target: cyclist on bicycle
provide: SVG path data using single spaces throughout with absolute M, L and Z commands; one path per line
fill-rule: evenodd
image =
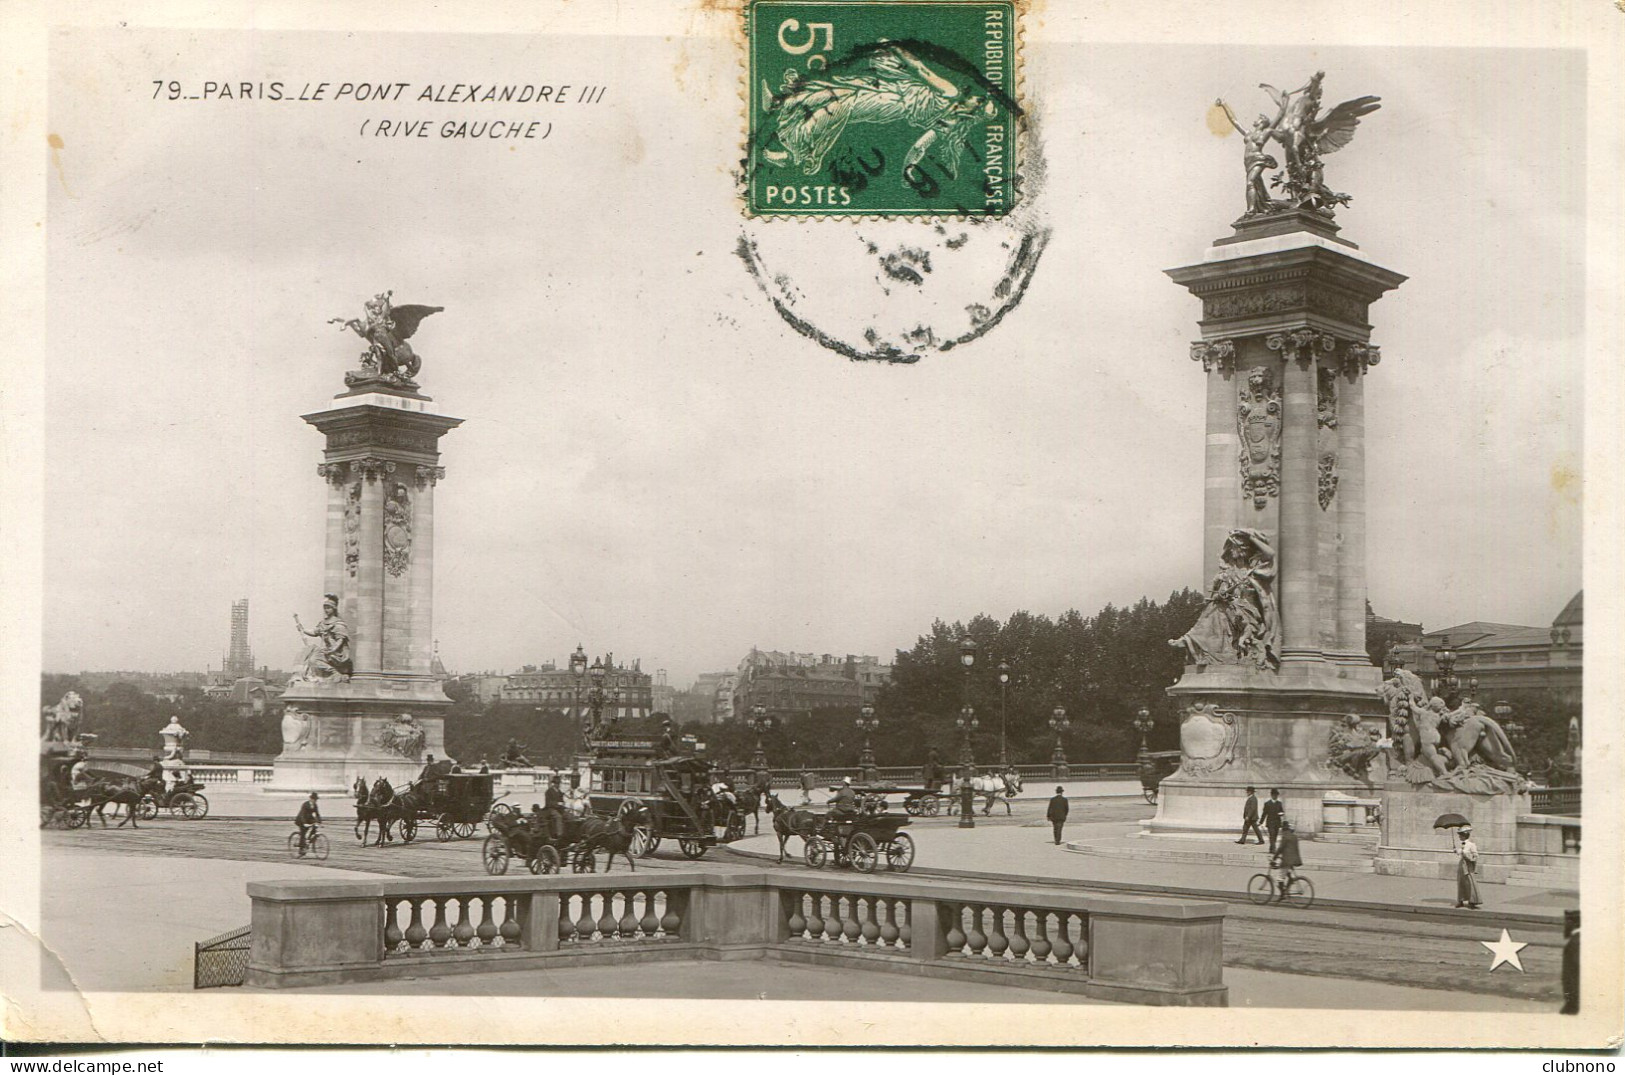
M 306 802 L 302 804 L 295 818 L 295 822 L 299 836 L 298 845 L 298 857 L 304 857 L 311 838 L 315 835 L 316 829 L 322 820 L 318 808 L 318 794 L 313 791 Z
M 1293 871 L 1294 867 L 1301 867 L 1303 863 L 1299 846 L 1299 840 L 1290 822 L 1283 817 L 1278 847 L 1271 859 L 1271 870 L 1280 870 L 1280 876 L 1277 882 L 1279 895 L 1283 898 L 1286 896 L 1290 883 L 1296 876 Z

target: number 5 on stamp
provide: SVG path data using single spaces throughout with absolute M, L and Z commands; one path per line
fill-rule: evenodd
M 1016 12 L 1013 0 L 975 3 L 868 0 L 754 0 L 747 11 L 748 117 L 745 171 L 747 211 L 755 216 L 1001 216 L 1015 204 L 1021 110 L 1017 102 Z

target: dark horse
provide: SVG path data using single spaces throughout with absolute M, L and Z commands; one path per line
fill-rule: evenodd
M 778 838 L 779 853 L 778 862 L 784 862 L 787 841 L 793 835 L 802 837 L 804 841 L 820 833 L 825 823 L 824 816 L 799 807 L 793 808 L 786 806 L 770 791 L 765 794 L 766 803 L 772 814 L 774 830 Z
M 398 822 L 416 817 L 417 808 L 424 797 L 418 790 L 416 784 L 409 784 L 405 790 L 397 793 L 385 777 L 379 777 L 374 783 L 370 794 L 363 798 L 361 792 L 365 785 L 359 775 L 354 790 L 356 797 L 356 835 L 365 845 L 372 822 L 377 821 L 378 833 L 374 846 L 393 841 L 392 827 Z
M 589 818 L 584 821 L 576 854 L 578 859 L 584 855 L 589 863 L 598 850 L 606 852 L 605 873 L 610 872 L 616 855 L 624 856 L 629 866 L 635 873 L 635 861 L 630 851 L 636 828 L 649 825 L 648 809 L 635 800 L 630 799 L 622 803 L 613 818 Z
M 104 811 L 109 804 L 113 805 L 115 817 L 119 817 L 118 807 L 124 807 L 124 814 L 117 823 L 122 828 L 127 821 L 133 828 L 138 828 L 137 819 L 138 806 L 143 793 L 136 784 L 128 782 L 117 784 L 109 782 L 101 782 L 92 785 L 88 790 L 90 800 L 90 811 L 98 817 L 105 829 L 107 821 Z

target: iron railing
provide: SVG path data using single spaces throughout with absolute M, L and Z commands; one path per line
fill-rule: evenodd
M 201 989 L 228 986 L 241 986 L 246 978 L 251 946 L 251 926 L 244 926 L 194 944 L 194 989 Z

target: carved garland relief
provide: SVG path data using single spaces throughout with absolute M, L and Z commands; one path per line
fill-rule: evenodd
M 385 503 L 383 558 L 386 569 L 392 576 L 400 576 L 407 568 L 410 562 L 412 539 L 412 527 L 410 495 L 405 484 L 396 483 Z
M 347 572 L 352 578 L 357 574 L 360 552 L 361 498 L 362 490 L 362 481 L 358 478 L 347 490 L 344 520 L 345 561 Z
M 1319 505 L 1323 511 L 1328 509 L 1336 493 L 1338 482 L 1337 467 L 1338 427 L 1338 400 L 1335 369 L 1322 365 L 1317 371 L 1317 404 L 1318 484 L 1317 493 Z
M 1239 460 L 1243 496 L 1252 498 L 1255 509 L 1262 509 L 1279 491 L 1281 451 L 1280 443 L 1282 423 L 1280 389 L 1274 383 L 1271 372 L 1264 366 L 1256 366 L 1248 371 L 1246 379 L 1238 388 L 1237 422 L 1241 445 Z

